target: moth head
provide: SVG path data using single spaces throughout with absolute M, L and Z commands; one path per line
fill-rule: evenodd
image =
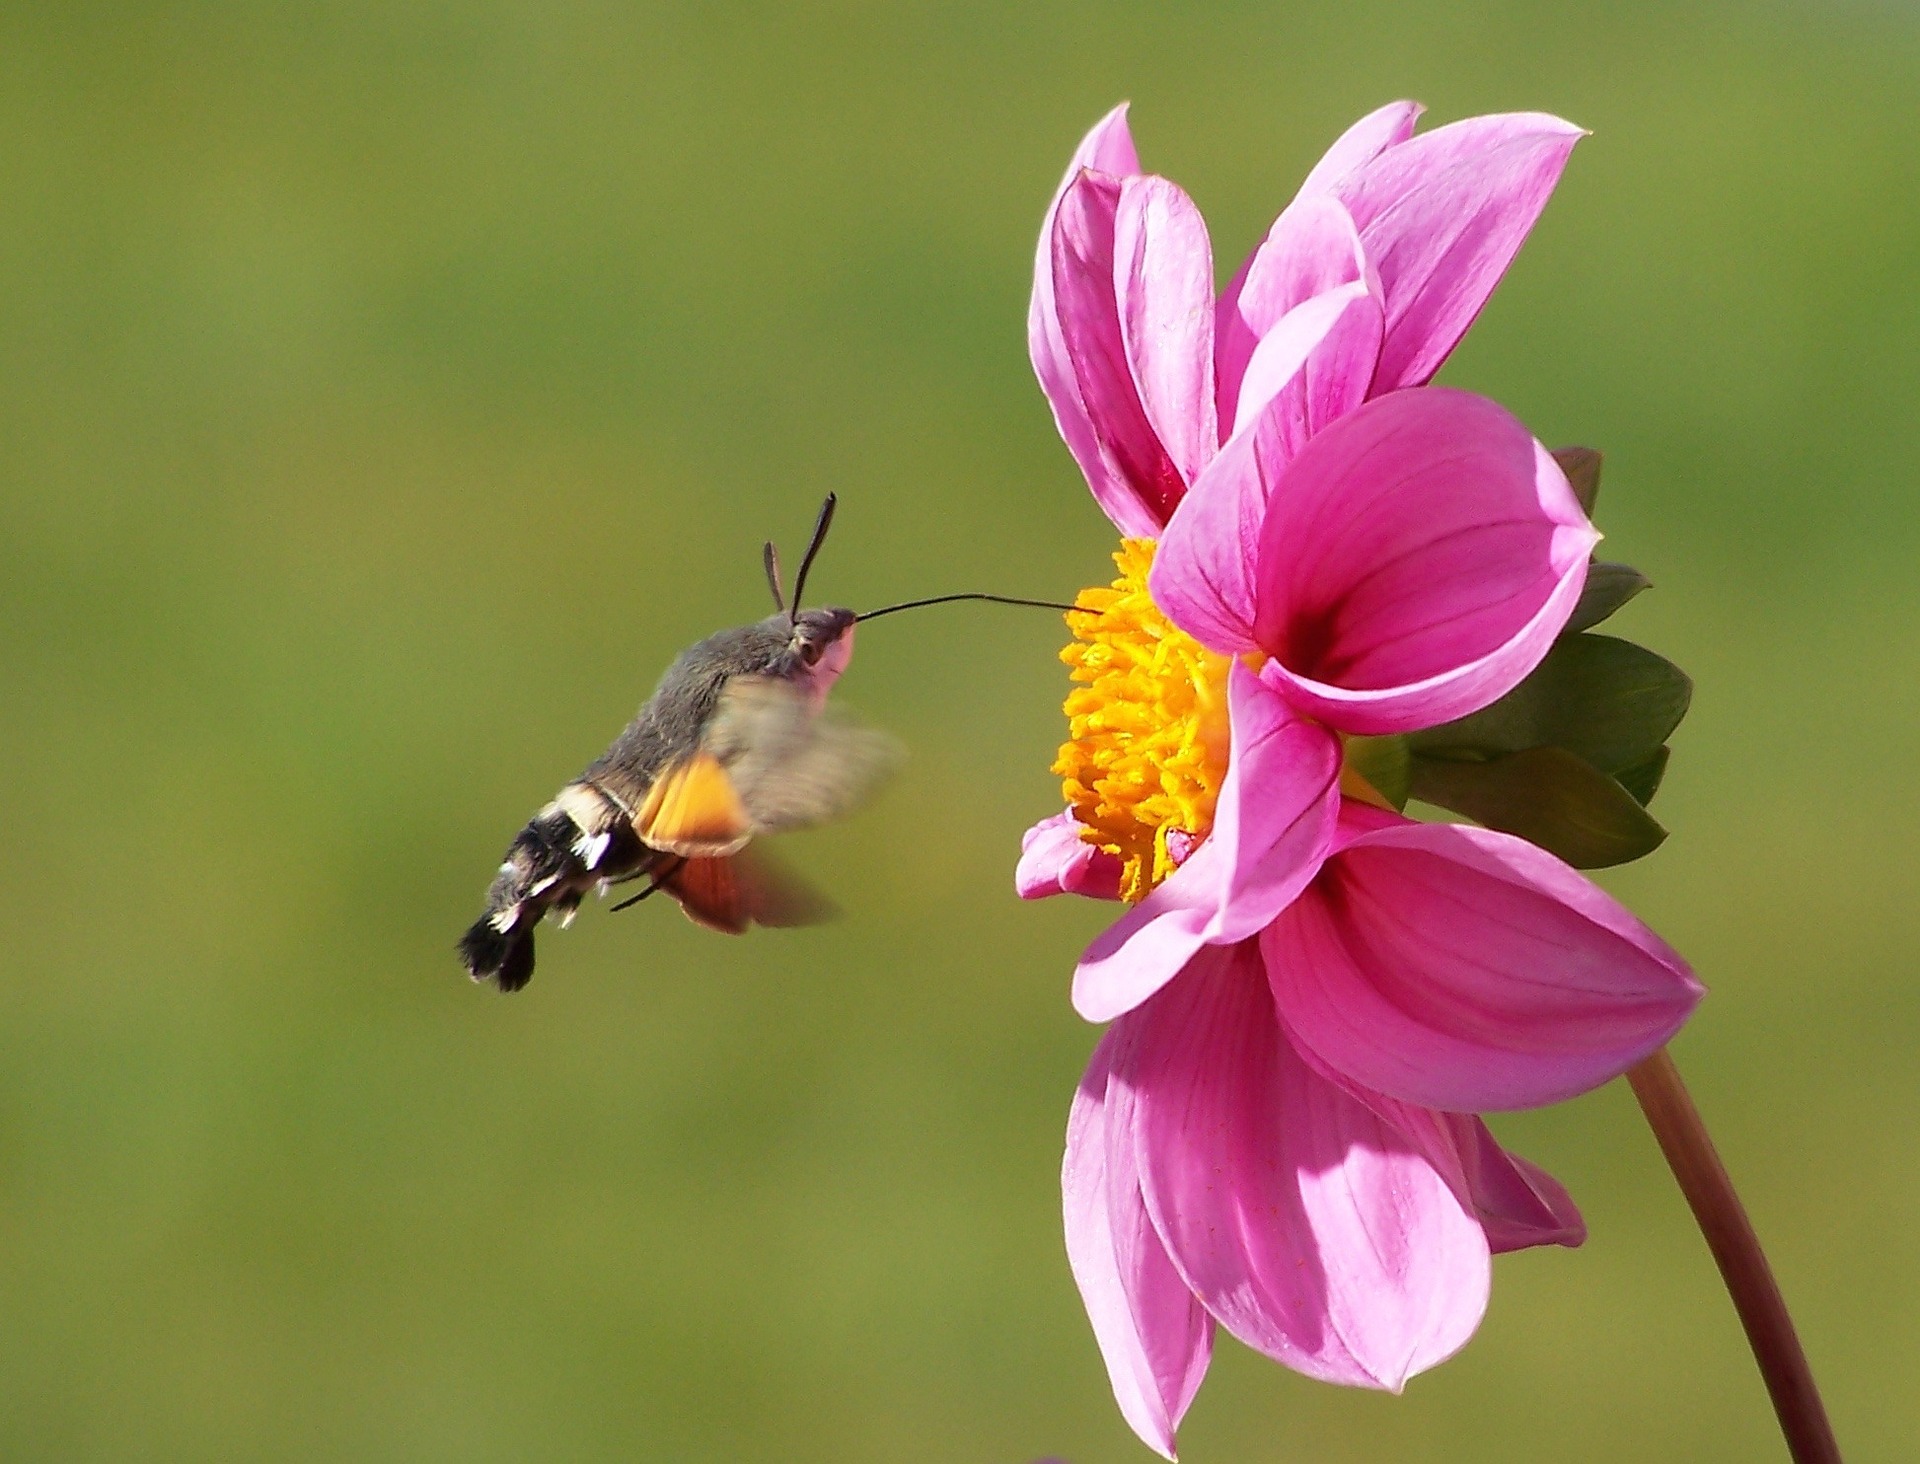
M 853 648 L 856 613 L 843 607 L 801 610 L 792 615 L 788 649 L 796 676 L 809 684 L 817 696 L 824 697 L 850 661 Z

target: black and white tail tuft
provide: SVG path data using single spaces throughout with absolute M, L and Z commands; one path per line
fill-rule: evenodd
M 462 936 L 458 948 L 469 975 L 476 981 L 491 981 L 503 992 L 518 991 L 529 982 L 535 965 L 534 928 L 551 909 L 565 927 L 585 892 L 603 881 L 630 877 L 630 865 L 647 853 L 621 821 L 613 803 L 590 784 L 572 784 L 530 820 L 513 841 L 488 892 L 484 914 Z
M 459 949 L 471 978 L 491 981 L 503 992 L 518 991 L 530 980 L 535 961 L 533 931 L 530 925 L 502 934 L 495 927 L 490 917 L 482 917 L 460 938 Z

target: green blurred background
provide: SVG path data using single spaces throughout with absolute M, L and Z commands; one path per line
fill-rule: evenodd
M 1330 139 L 1365 109 L 1412 94 L 1433 117 L 1543 107 L 1591 127 L 1543 224 L 1445 379 L 1503 398 L 1545 439 L 1605 447 L 1608 546 L 1659 584 L 1619 624 L 1689 668 L 1700 687 L 1661 802 L 1667 848 L 1608 882 L 1695 960 L 1715 992 L 1677 1050 L 1779 1267 L 1852 1460 L 1912 1458 L 1920 1431 L 1912 844 L 1920 800 L 1915 401 L 1920 401 L 1920 17 L 1908 5 L 650 6 L 368 3 L 6 6 L 0 26 L 0 823 L 11 842 L 0 975 L 0 1458 L 28 1460 L 1131 1460 L 1149 1457 L 1120 1424 L 1060 1251 L 1056 1168 L 1066 1101 L 1095 1036 L 1067 1008 L 1067 971 L 1104 909 L 1014 900 L 1010 865 L 1024 824 L 1057 806 L 1058 622 L 1030 612 L 954 607 L 872 629 L 841 696 L 911 745 L 908 771 L 857 821 L 789 844 L 849 911 L 837 925 L 727 941 L 656 905 L 548 938 L 532 990 L 505 1000 L 467 984 L 450 950 L 519 821 L 606 742 L 683 643 L 763 612 L 759 540 L 798 544 L 825 489 L 842 496 L 817 592 L 850 605 L 965 588 L 1056 596 L 1105 578 L 1110 536 L 1054 432 L 1025 360 L 1024 313 L 1036 223 L 1078 136 L 1125 96 L 1148 164 L 1194 192 L 1231 269 Z M 1399 1400 L 1309 1384 L 1225 1341 L 1182 1438 L 1189 1461 L 1745 1460 L 1781 1457 L 1754 1371 L 1698 1238 L 1620 1085 L 1500 1130 L 1569 1183 L 1593 1227 L 1587 1249 L 1505 1258 L 1479 1339 Z

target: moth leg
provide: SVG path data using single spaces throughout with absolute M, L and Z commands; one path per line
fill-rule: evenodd
M 611 907 L 611 912 L 617 912 L 637 904 L 660 891 L 687 861 L 681 856 L 670 856 L 668 864 L 652 871 L 652 880 L 645 889 Z M 639 877 L 636 873 L 628 878 Z

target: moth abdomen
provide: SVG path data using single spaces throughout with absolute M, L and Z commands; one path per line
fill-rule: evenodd
M 513 840 L 487 894 L 485 911 L 459 941 L 459 952 L 472 979 L 492 982 L 503 992 L 525 987 L 534 970 L 534 928 L 551 909 L 566 923 L 586 892 L 601 883 L 625 879 L 644 869 L 652 854 L 638 841 L 611 798 L 589 782 L 570 784 L 520 830 Z
M 458 949 L 470 975 L 475 981 L 490 980 L 503 992 L 519 990 L 530 978 L 534 964 L 533 934 L 531 923 L 503 933 L 497 930 L 490 913 L 476 921 L 461 938 Z

